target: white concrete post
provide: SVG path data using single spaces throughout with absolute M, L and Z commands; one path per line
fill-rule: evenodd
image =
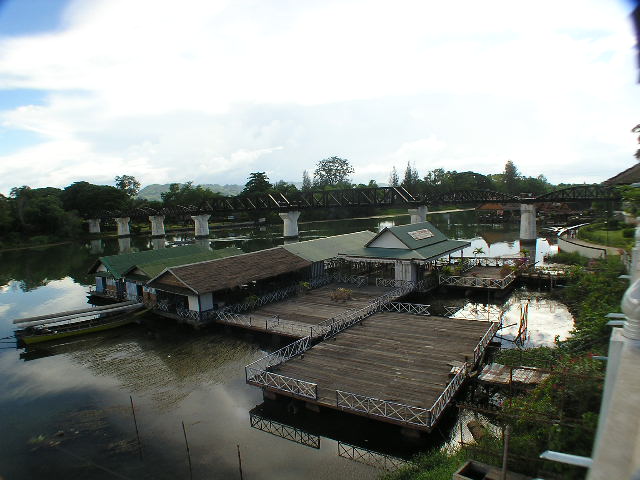
M 209 237 L 209 226 L 208 221 L 211 215 L 207 214 L 202 214 L 204 215 L 191 216 L 195 223 L 195 237 Z
M 115 220 L 117 224 L 117 235 L 120 236 L 126 236 L 130 235 L 129 223 L 130 219 L 129 217 L 118 217 L 120 218 L 115 218 Z
M 279 215 L 282 219 L 284 223 L 284 238 L 294 238 L 299 236 L 298 224 L 297 222 L 301 212 L 299 211 L 291 211 L 284 213 L 279 213 Z
M 640 277 L 640 217 L 636 217 L 635 241 L 635 245 L 632 250 L 630 273 L 632 283 Z
M 164 218 L 166 217 L 157 215 L 158 216 L 150 216 L 148 217 L 151 222 L 151 231 L 152 237 L 156 237 L 165 236 Z
M 422 223 L 426 221 L 426 216 L 428 212 L 427 206 L 419 206 L 414 209 L 408 209 L 408 211 L 411 216 L 410 224 Z
M 520 240 L 527 240 L 532 241 L 537 239 L 536 224 L 536 212 L 534 204 L 521 204 L 521 213 L 520 236 Z
M 89 228 L 89 233 L 101 233 L 100 225 L 101 221 L 101 219 L 90 219 L 88 220 Z

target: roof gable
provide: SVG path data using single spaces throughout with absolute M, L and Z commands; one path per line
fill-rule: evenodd
M 406 249 L 417 249 L 429 246 L 444 241 L 448 240 L 446 236 L 432 224 L 429 222 L 421 222 L 421 223 L 398 226 L 391 227 L 387 227 L 380 232 L 377 236 L 364 246 L 369 247 L 378 246 L 378 239 L 382 240 L 388 238 L 388 232 L 396 237 L 400 243 L 404 245 Z M 386 246 L 382 248 L 403 248 L 398 246 L 394 247 L 388 247 Z
M 385 229 L 377 236 L 369 242 L 367 244 L 368 247 L 373 248 L 385 248 L 402 249 L 409 250 L 409 247 L 404 243 L 395 235 L 390 231 Z

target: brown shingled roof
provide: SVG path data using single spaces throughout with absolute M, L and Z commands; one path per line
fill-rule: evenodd
M 640 163 L 637 163 L 632 166 L 612 177 L 602 182 L 605 185 L 626 185 L 640 181 Z
M 169 268 L 149 282 L 150 286 L 162 290 L 164 285 L 174 288 L 179 285 L 186 287 L 199 294 L 233 288 L 247 283 L 297 271 L 310 266 L 311 262 L 303 259 L 280 247 L 209 261 Z

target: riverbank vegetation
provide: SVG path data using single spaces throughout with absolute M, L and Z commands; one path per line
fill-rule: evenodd
M 579 228 L 577 235 L 579 239 L 598 244 L 626 249 L 631 249 L 634 243 L 635 227 L 621 223 L 616 220 L 612 220 L 608 222 L 601 222 L 595 223 Z
M 570 278 L 565 288 L 554 291 L 554 296 L 568 306 L 574 318 L 574 329 L 566 340 L 556 339 L 556 347 L 541 347 L 526 349 L 502 349 L 492 361 L 506 365 L 536 367 L 548 370 L 549 377 L 536 387 L 528 390 L 494 392 L 482 401 L 483 395 L 474 395 L 477 410 L 473 413 L 480 421 L 494 427 L 487 428 L 482 438 L 452 451 L 439 450 L 425 453 L 415 458 L 412 465 L 382 477 L 387 480 L 450 480 L 453 473 L 467 460 L 472 459 L 497 466 L 501 466 L 503 442 L 500 433 L 508 426 L 511 431 L 509 451 L 509 469 L 534 476 L 546 475 L 550 478 L 576 479 L 584 478 L 585 469 L 540 460 L 539 456 L 545 449 L 586 456 L 591 455 L 603 389 L 604 363 L 592 357 L 606 354 L 611 330 L 607 325 L 606 313 L 620 311 L 621 298 L 628 286 L 627 282 L 618 278 L 624 270 L 618 256 L 602 260 L 591 260 L 563 254 L 550 258 L 551 262 L 572 264 Z
M 92 184 L 81 180 L 63 188 L 32 188 L 25 186 L 13 188 L 8 197 L 0 194 L 0 249 L 18 246 L 46 244 L 77 237 L 88 230 L 84 220 L 102 215 L 106 212 L 115 212 L 144 208 L 151 212 L 165 208 L 204 205 L 224 195 L 192 182 L 170 184 L 166 190 L 159 192 L 160 199 L 137 198 L 141 185 L 133 176 L 123 175 L 115 178 L 113 186 Z M 401 186 L 414 194 L 434 196 L 453 190 L 492 190 L 513 194 L 527 193 L 535 196 L 557 187 L 548 182 L 544 176 L 530 177 L 522 176 L 513 161 L 507 161 L 503 172 L 486 175 L 475 172 L 462 172 L 434 169 L 421 176 L 414 166 L 408 163 L 402 179 L 393 168 L 389 181 L 392 186 Z M 265 172 L 252 172 L 239 195 L 280 194 L 287 195 L 297 191 L 378 188 L 375 180 L 358 184 L 352 183 L 350 176 L 355 172 L 348 160 L 338 157 L 329 157 L 318 162 L 312 177 L 305 171 L 302 184 L 295 184 L 281 180 L 272 183 Z M 376 206 L 315 209 L 305 210 L 300 220 L 339 219 L 370 216 L 380 213 Z M 278 222 L 277 212 L 273 211 L 238 212 L 232 217 L 234 221 L 255 221 L 265 217 L 267 222 Z M 131 233 L 137 233 L 148 223 L 146 219 L 138 226 L 134 218 L 131 225 Z M 115 231 L 114 221 L 104 221 L 102 227 L 103 231 Z M 184 219 L 167 217 L 166 224 L 177 223 Z M 212 223 L 231 219 L 224 216 L 210 219 Z

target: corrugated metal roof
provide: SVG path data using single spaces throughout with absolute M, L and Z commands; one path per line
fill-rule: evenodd
M 342 256 L 351 257 L 380 258 L 385 259 L 410 260 L 432 260 L 472 245 L 468 242 L 455 240 L 445 240 L 435 244 L 421 248 L 408 250 L 391 248 L 362 247 L 348 252 L 344 252 Z
M 390 232 L 395 236 L 410 249 L 414 250 L 432 245 L 447 240 L 447 236 L 429 222 L 420 222 L 422 223 L 411 224 L 391 227 L 387 227 L 377 234 L 376 238 L 382 235 L 386 232 Z M 430 236 L 426 237 L 420 233 L 426 233 Z M 368 242 L 367 246 L 372 243 L 374 239 Z
M 169 268 L 148 283 L 149 285 L 162 290 L 165 283 L 171 286 L 183 286 L 190 289 L 194 292 L 200 294 L 233 288 L 250 282 L 269 278 L 284 274 L 298 271 L 312 264 L 308 261 L 280 247 L 270 249 L 220 259 Z
M 292 253 L 306 260 L 313 262 L 321 261 L 336 257 L 341 253 L 361 248 L 376 236 L 372 231 L 361 231 L 353 233 L 334 236 L 284 245 L 283 248 Z
M 173 258 L 142 264 L 138 264 L 130 269 L 131 271 L 136 267 L 146 274 L 147 280 L 156 276 L 167 268 L 172 267 L 197 263 L 241 254 L 245 253 L 241 249 L 234 247 L 228 247 L 228 248 L 206 251 L 190 255 Z M 131 274 L 126 272 L 127 279 Z
M 208 251 L 207 249 L 198 245 L 184 246 L 160 249 L 100 257 L 89 270 L 88 273 L 95 273 L 100 264 L 104 265 L 108 272 L 112 274 L 114 278 L 119 279 L 128 271 L 137 264 L 148 263 L 173 258 L 192 255 Z

